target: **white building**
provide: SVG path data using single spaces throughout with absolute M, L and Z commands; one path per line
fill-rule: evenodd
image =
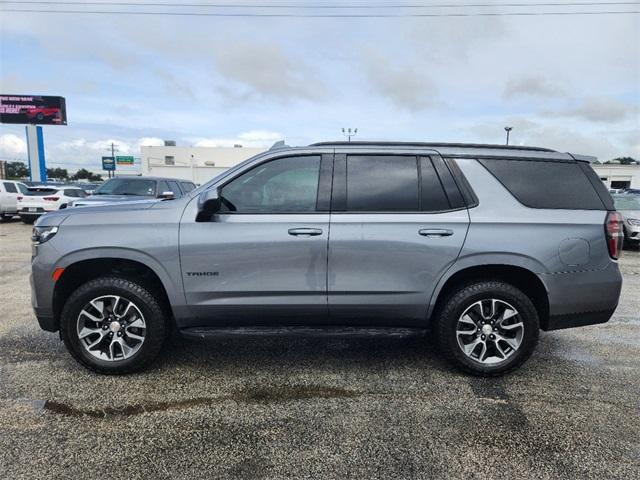
M 267 148 L 248 148 L 239 146 L 233 147 L 180 147 L 168 145 L 169 146 L 141 146 L 141 175 L 148 175 L 179 178 L 192 181 L 199 185 L 205 183 L 218 174 L 257 154 L 264 152 Z
M 631 188 L 640 189 L 640 165 L 603 164 L 592 164 L 592 166 L 603 182 L 610 188 L 618 189 Z

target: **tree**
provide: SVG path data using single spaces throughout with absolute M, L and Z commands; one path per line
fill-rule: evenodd
M 611 160 L 604 162 L 606 164 L 614 164 L 629 165 L 638 164 L 639 162 L 633 158 L 631 157 L 618 157 Z
M 101 181 L 102 179 L 101 175 L 94 173 L 84 168 L 80 168 L 76 173 L 76 174 L 71 177 L 72 180 L 78 180 L 97 181 Z
M 6 166 L 6 173 L 8 179 L 21 179 L 29 177 L 29 170 L 24 162 L 8 162 Z
M 47 168 L 47 176 L 48 178 L 63 179 L 68 179 L 69 175 L 67 169 L 57 168 Z

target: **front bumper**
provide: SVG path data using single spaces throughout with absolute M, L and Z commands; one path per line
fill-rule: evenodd
M 622 276 L 616 262 L 612 261 L 604 270 L 548 274 L 539 275 L 547 290 L 549 302 L 549 319 L 543 319 L 541 327 L 544 330 L 552 330 L 597 324 L 607 322 L 613 314 L 618 304 L 622 285 Z

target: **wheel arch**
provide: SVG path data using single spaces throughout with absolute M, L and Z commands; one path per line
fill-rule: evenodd
M 157 296 L 162 305 L 173 322 L 173 297 L 177 294 L 166 274 L 162 269 L 155 268 L 140 258 L 131 258 L 131 256 L 119 255 L 110 252 L 110 254 L 95 256 L 84 255 L 72 259 L 68 258 L 58 266 L 65 268 L 56 282 L 53 291 L 52 306 L 55 324 L 59 324 L 61 313 L 65 303 L 74 290 L 86 282 L 99 277 L 109 275 L 121 276 L 130 280 L 139 282 Z
M 521 265 L 515 265 L 511 263 L 487 263 L 465 266 L 449 272 L 441 279 L 429 305 L 428 318 L 433 318 L 451 293 L 463 285 L 482 280 L 501 280 L 513 285 L 523 291 L 532 301 L 538 313 L 541 328 L 545 330 L 549 316 L 549 301 L 547 288 L 537 274 L 531 269 Z

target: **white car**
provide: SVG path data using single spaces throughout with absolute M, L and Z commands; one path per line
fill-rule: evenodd
M 7 220 L 17 214 L 17 197 L 27 192 L 28 188 L 26 185 L 20 182 L 8 180 L 2 180 L 0 183 L 0 220 Z
M 65 208 L 73 201 L 87 196 L 86 192 L 81 188 L 72 186 L 38 186 L 34 187 L 30 187 L 24 195 L 18 196 L 17 201 L 18 213 L 24 223 L 31 224 L 40 216 L 48 212 Z

